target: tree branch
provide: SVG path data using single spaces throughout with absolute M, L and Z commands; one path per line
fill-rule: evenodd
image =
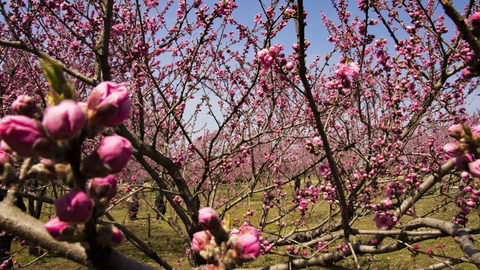
M 6 198 L 0 202 L 0 228 L 33 244 L 40 246 L 45 249 L 50 253 L 59 255 L 93 269 L 116 269 L 120 270 L 137 269 L 145 270 L 156 269 L 126 257 L 111 248 L 110 251 L 101 263 L 93 266 L 87 255 L 86 249 L 79 243 L 69 243 L 54 240 L 44 228 L 44 224 L 40 221 L 25 213 L 15 206 L 11 201 L 15 199 L 12 192 L 9 192 Z

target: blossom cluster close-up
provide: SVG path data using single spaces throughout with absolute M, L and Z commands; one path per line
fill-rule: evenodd
M 251 226 L 245 226 L 239 230 L 237 229 L 227 233 L 215 210 L 209 207 L 206 207 L 199 210 L 198 218 L 200 224 L 205 230 L 194 233 L 192 241 L 192 250 L 206 260 L 208 269 L 232 269 L 237 266 L 241 266 L 243 263 L 255 260 L 261 254 L 261 246 L 259 238 L 259 233 L 257 229 Z
M 50 105 L 43 111 L 34 101 L 32 97 L 23 95 L 19 96 L 12 105 L 13 115 L 4 116 L 0 121 L 0 136 L 2 140 L 1 165 L 4 180 L 12 178 L 15 160 L 21 158 L 34 158 L 40 161 L 28 171 L 37 175 L 45 175 L 48 180 L 58 179 L 71 188 L 66 194 L 55 200 L 56 217 L 49 220 L 45 225 L 48 232 L 55 240 L 74 242 L 83 240 L 84 224 L 102 215 L 117 191 L 117 181 L 114 174 L 122 171 L 132 155 L 131 143 L 126 139 L 117 135 L 105 136 L 91 152 L 86 154 L 81 154 L 83 141 L 96 135 L 107 127 L 111 127 L 125 121 L 130 113 L 129 93 L 125 84 L 118 84 L 111 82 L 103 82 L 93 89 L 86 104 L 70 99 L 63 99 Z M 98 237 L 107 245 L 118 245 L 123 237 L 121 231 L 111 226 L 98 229 L 103 232 L 108 230 L 111 236 L 105 240 L 105 233 L 99 233 Z M 80 147 L 75 152 L 74 147 Z

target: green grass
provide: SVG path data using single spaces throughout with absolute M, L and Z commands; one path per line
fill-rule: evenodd
M 181 269 L 190 269 L 187 259 L 183 243 L 165 221 L 159 221 L 155 219 L 156 214 L 148 206 L 145 202 L 141 202 L 137 220 L 131 220 L 126 217 L 126 209 L 117 204 L 110 212 L 116 221 L 132 231 L 173 267 Z M 434 258 L 426 254 L 419 254 L 415 256 L 407 249 L 393 253 L 359 257 L 363 269 L 415 269 L 438 263 L 441 258 Z M 27 269 L 88 269 L 78 264 L 49 254 L 47 254 L 39 259 L 28 254 L 28 250 L 17 241 L 12 246 L 12 254 L 19 253 L 13 258 L 22 265 L 27 265 L 36 259 L 34 264 L 29 265 Z M 419 243 L 419 249 L 426 252 L 429 247 L 437 254 L 442 254 L 453 257 L 458 257 L 463 255 L 457 244 L 449 237 L 439 238 Z M 250 218 L 253 224 L 258 224 L 260 216 L 262 203 L 262 194 L 255 194 L 249 202 L 239 206 L 229 213 L 229 219 L 239 218 L 243 222 L 243 215 L 249 207 L 255 210 L 255 215 Z M 159 265 L 139 251 L 127 240 L 122 245 L 116 248 L 121 253 L 131 258 L 138 260 L 155 267 Z M 287 258 L 274 254 L 266 254 L 245 267 L 259 267 L 283 262 Z M 322 203 L 316 210 L 308 221 L 309 225 L 313 225 L 329 213 L 328 203 Z M 357 221 L 353 227 L 357 229 L 377 229 L 371 217 L 367 217 Z M 415 206 L 417 214 L 421 214 L 435 203 L 435 198 L 429 198 L 421 201 Z M 451 206 L 445 211 L 436 213 L 433 217 L 449 221 L 455 213 L 456 208 Z M 43 208 L 42 219 L 46 221 L 53 212 L 53 208 L 48 206 Z M 350 258 L 338 264 L 351 269 L 355 262 Z M 478 224 L 478 215 L 471 211 L 469 225 Z M 369 240 L 371 236 L 355 236 L 351 238 L 352 242 Z M 470 264 L 461 264 L 454 266 L 460 269 L 478 269 Z M 174 214 L 168 206 L 167 217 L 171 218 Z M 330 250 L 334 249 L 340 242 L 330 243 Z M 276 252 L 280 254 L 285 252 L 285 247 L 280 247 Z M 148 234 L 148 218 L 150 213 L 150 238 Z M 277 210 L 271 210 L 270 218 L 275 215 Z M 390 243 L 392 239 L 387 238 L 383 244 Z M 441 248 L 436 248 L 436 244 L 447 245 Z M 152 199 L 152 194 L 146 193 L 147 198 Z M 312 254 L 312 250 L 308 250 L 308 256 Z M 324 269 L 319 267 L 309 269 Z M 400 221 L 407 222 L 407 218 Z M 292 225 L 287 225 L 287 230 Z

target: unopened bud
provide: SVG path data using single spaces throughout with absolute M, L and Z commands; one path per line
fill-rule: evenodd
M 447 132 L 449 136 L 458 140 L 459 140 L 465 135 L 465 131 L 464 130 L 463 125 L 459 124 L 456 124 L 449 127 Z
M 33 118 L 34 118 L 40 113 L 40 109 L 37 105 L 37 103 L 32 97 L 25 95 L 21 95 L 17 97 L 17 98 L 12 104 L 12 109 L 15 114 L 27 116 Z
M 74 223 L 82 223 L 90 218 L 91 212 L 93 205 L 93 201 L 83 192 L 78 190 L 74 190 L 59 198 L 55 201 L 55 205 L 58 218 L 62 221 Z
M 12 150 L 16 152 L 20 155 L 29 157 L 47 153 L 51 147 L 51 141 L 46 138 L 42 126 L 40 122 L 31 118 L 21 115 L 9 115 L 4 117 L 0 121 L 0 135 Z
M 462 146 L 459 142 L 453 142 L 451 143 L 447 143 L 443 148 L 443 149 L 447 155 L 448 155 L 451 157 L 456 157 L 460 156 L 464 154 L 464 150 Z
M 98 231 L 97 236 L 97 241 L 105 245 L 114 247 L 118 246 L 122 243 L 124 236 L 122 232 L 116 227 L 112 225 L 108 225 L 103 227 Z
M 474 161 L 469 163 L 468 165 L 469 171 L 470 174 L 475 177 L 480 177 L 480 159 L 479 161 L 478 159 Z
M 55 239 L 61 241 L 67 241 L 71 242 L 79 240 L 81 234 L 76 225 L 62 221 L 57 217 L 54 218 L 49 220 L 44 226 L 48 233 Z
M 209 230 L 216 230 L 222 227 L 221 222 L 216 211 L 212 208 L 208 207 L 205 207 L 199 210 L 199 217 L 198 215 L 200 225 L 206 229 Z
M 127 164 L 132 154 L 131 143 L 126 139 L 120 136 L 111 136 L 104 138 L 97 148 L 94 153 L 85 159 L 82 165 L 82 171 L 90 175 L 103 177 L 115 173 L 120 172 Z
M 475 12 L 477 13 L 472 14 L 469 18 L 471 25 L 473 29 L 472 28 L 474 35 L 476 35 L 478 37 L 480 30 L 480 12 Z
M 473 161 L 473 158 L 471 154 L 467 153 L 467 154 L 455 158 L 454 160 L 455 166 L 456 164 L 457 169 L 462 170 L 468 170 L 469 164 L 469 163 Z
M 251 234 L 245 234 L 238 237 L 233 247 L 233 250 L 235 254 L 234 259 L 236 262 L 241 263 L 255 260 L 259 256 L 261 248 L 258 238 Z
M 462 73 L 462 76 L 463 78 L 468 80 L 469 79 L 473 78 L 474 76 L 474 75 L 471 70 L 467 67 L 468 68 L 463 69 L 461 75 Z
M 85 116 L 81 108 L 72 100 L 63 100 L 61 103 L 55 106 L 48 107 L 45 112 L 42 122 L 48 133 L 52 138 L 57 139 L 67 139 L 73 137 L 78 131 L 82 129 L 85 121 Z
M 238 234 L 239 235 L 249 234 L 253 235 L 258 239 L 260 234 L 258 230 L 254 227 L 250 226 L 245 226 L 247 227 L 242 228 Z
M 102 206 L 106 207 L 109 205 L 110 201 L 115 195 L 117 191 L 117 185 L 116 178 L 112 175 L 108 175 L 107 177 L 101 178 L 95 178 L 90 181 L 87 190 L 90 197 L 95 199 L 97 206 Z
M 197 253 L 200 254 L 200 252 L 207 249 L 207 246 L 212 245 L 212 236 L 209 232 L 205 231 L 202 231 L 198 232 L 193 235 L 192 244 L 192 250 Z
M 113 198 L 116 193 L 117 189 L 117 183 L 116 179 L 114 175 L 108 175 L 107 177 L 101 178 L 95 178 L 90 181 L 88 189 L 88 194 L 92 197 L 104 198 L 105 197 L 110 199 Z
M 131 108 L 128 91 L 125 83 L 118 84 L 111 82 L 102 82 L 93 89 L 89 97 L 87 105 L 88 109 L 88 117 L 94 126 L 110 126 L 118 124 L 128 118 Z
M 1 140 L 0 143 L 0 151 L 3 151 L 11 154 L 13 151 L 4 140 Z

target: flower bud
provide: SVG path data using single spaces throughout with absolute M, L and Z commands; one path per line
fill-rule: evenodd
M 322 145 L 322 141 L 320 137 L 317 136 L 312 139 L 314 140 L 312 140 L 314 145 Z
M 475 177 L 480 177 L 480 159 L 478 159 L 474 161 L 469 163 L 468 166 L 470 174 Z
M 212 230 L 216 230 L 222 227 L 221 222 L 216 211 L 212 208 L 208 207 L 203 208 L 199 210 L 199 215 L 198 217 L 200 225 L 206 229 L 212 231 Z
M 96 178 L 92 179 L 89 183 L 88 189 L 88 195 L 96 200 L 100 204 L 105 205 L 103 206 L 108 206 L 110 201 L 115 195 L 117 191 L 117 185 L 116 178 L 112 175 L 108 175 L 107 177 L 101 178 Z
M 87 105 L 88 109 L 88 118 L 91 119 L 93 125 L 106 126 L 110 126 L 118 124 L 128 118 L 131 108 L 128 91 L 125 83 L 118 84 L 111 82 L 102 82 L 93 89 L 89 97 Z
M 473 14 L 469 17 L 470 22 L 471 20 L 472 25 L 478 24 L 476 25 L 480 26 L 480 12 L 477 12 Z
M 17 97 L 17 98 L 12 104 L 12 109 L 15 114 L 22 115 L 34 118 L 36 114 L 40 113 L 40 109 L 37 105 L 37 103 L 32 97 L 25 95 L 21 95 Z
M 205 231 L 202 231 L 198 232 L 193 235 L 192 244 L 192 249 L 194 252 L 199 254 L 201 251 L 206 250 L 208 245 L 211 245 L 212 236 L 209 232 Z
M 104 164 L 108 165 L 111 169 L 113 173 L 120 172 L 125 166 L 129 160 L 132 154 L 131 143 L 126 139 L 120 136 L 110 136 L 105 138 L 100 144 L 97 150 L 97 152 Z
M 257 237 L 251 234 L 246 234 L 239 236 L 233 247 L 235 254 L 234 260 L 240 263 L 256 260 L 255 259 L 259 256 L 261 247 L 258 241 Z
M 458 140 L 459 140 L 465 135 L 465 131 L 464 130 L 463 125 L 459 124 L 456 124 L 449 127 L 447 132 L 449 136 Z
M 111 199 L 116 194 L 117 190 L 117 183 L 116 178 L 112 175 L 108 175 L 107 177 L 101 178 L 95 178 L 90 181 L 88 190 L 88 194 L 92 197 L 104 198 L 105 197 Z
M 469 79 L 473 78 L 474 76 L 474 75 L 470 69 L 468 68 L 464 68 L 466 69 L 463 69 L 461 74 L 463 78 L 468 80 Z
M 11 154 L 13 151 L 4 140 L 1 140 L 0 143 L 0 151 L 3 151 Z
M 50 136 L 55 139 L 67 139 L 73 137 L 78 131 L 82 129 L 85 121 L 85 116 L 81 108 L 72 100 L 63 100 L 62 102 L 55 106 L 48 107 L 45 112 L 42 123 L 48 132 Z
M 239 235 L 249 234 L 254 235 L 258 240 L 259 236 L 259 232 L 255 227 L 249 226 L 245 226 L 247 227 L 242 228 L 238 234 Z
M 51 141 L 46 138 L 40 122 L 31 118 L 21 115 L 9 115 L 4 117 L 0 121 L 0 135 L 10 148 L 22 156 L 34 156 L 48 152 L 51 146 Z
M 99 243 L 103 243 L 105 245 L 114 247 L 118 246 L 122 243 L 124 236 L 122 232 L 116 227 L 112 225 L 108 225 L 103 227 L 98 231 L 96 239 Z
M 60 221 L 58 217 L 49 220 L 44 226 L 48 233 L 55 239 L 61 241 L 75 241 L 79 239 L 80 237 L 80 232 L 75 224 L 71 224 L 63 221 Z
M 477 34 L 480 29 L 480 12 L 475 12 L 477 13 L 472 14 L 469 18 L 471 25 L 473 28 L 474 34 Z
M 457 169 L 462 170 L 468 170 L 469 164 L 469 163 L 473 161 L 473 158 L 471 154 L 467 153 L 467 154 L 455 158 L 454 160 L 455 166 L 456 164 Z
M 447 143 L 443 148 L 443 149 L 447 155 L 448 155 L 451 157 L 457 157 L 463 155 L 464 151 L 464 150 L 461 144 L 457 142 L 452 142 L 454 143 Z
M 58 218 L 62 221 L 66 222 L 77 223 L 82 223 L 90 218 L 91 212 L 93 205 L 93 201 L 83 192 L 78 190 L 74 190 L 59 198 L 55 201 L 55 205 Z
M 199 8 L 199 7 L 202 3 L 204 1 L 200 0 L 195 0 L 193 4 L 194 9 L 195 8 Z
M 119 172 L 126 166 L 132 154 L 131 143 L 126 139 L 120 136 L 108 136 L 101 141 L 94 153 L 85 159 L 82 165 L 82 171 L 87 174 L 102 177 Z

